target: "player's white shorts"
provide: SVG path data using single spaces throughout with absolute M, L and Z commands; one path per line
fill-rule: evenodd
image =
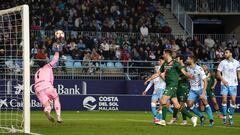
M 231 96 L 237 96 L 237 86 L 229 86 L 221 85 L 221 95 L 228 95 L 229 94 Z
M 152 101 L 158 101 L 162 96 L 164 92 L 164 89 L 159 89 L 156 93 L 152 95 Z
M 198 90 L 191 90 L 189 91 L 188 100 L 197 101 L 198 100 L 202 93 L 202 89 Z M 205 95 L 204 99 L 207 99 L 207 95 Z

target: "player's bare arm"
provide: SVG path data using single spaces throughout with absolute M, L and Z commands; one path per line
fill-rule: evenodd
M 214 90 L 217 84 L 217 79 L 214 79 L 214 82 L 212 86 L 211 87 L 212 90 Z
M 202 94 L 200 97 L 200 99 L 204 99 L 205 95 L 206 96 L 207 82 L 207 78 L 206 78 L 202 81 L 204 82 Z
M 183 67 L 181 70 L 181 72 L 189 79 L 194 79 L 194 76 L 192 75 L 187 72 L 186 71 Z
M 228 82 L 223 78 L 221 72 L 219 71 L 217 71 L 217 75 L 218 77 L 222 82 L 225 86 L 228 86 Z
M 159 70 L 158 72 L 154 74 L 144 82 L 144 85 L 147 85 L 147 83 L 156 78 L 160 76 L 161 78 L 161 72 Z

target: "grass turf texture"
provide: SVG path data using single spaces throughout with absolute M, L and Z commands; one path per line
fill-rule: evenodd
M 234 118 L 235 122 L 234 127 L 227 126 L 223 126 L 220 119 L 215 116 L 215 127 L 208 127 L 208 121 L 207 119 L 204 126 L 200 126 L 198 120 L 198 126 L 194 128 L 190 124 L 186 126 L 176 125 L 168 125 L 164 127 L 159 126 L 152 123 L 152 116 L 150 112 L 75 112 L 77 111 L 68 112 L 64 111 L 66 112 L 62 112 L 64 123 L 55 125 L 49 122 L 44 116 L 43 112 L 31 112 L 31 132 L 38 133 L 46 135 L 147 135 L 158 134 L 163 133 L 167 135 L 213 135 L 236 135 L 240 133 L 240 124 L 239 126 L 240 118 L 240 113 L 235 113 Z M 179 118 L 178 123 L 182 122 L 181 121 L 181 114 L 178 114 Z M 167 118 L 169 121 L 171 117 L 169 113 Z

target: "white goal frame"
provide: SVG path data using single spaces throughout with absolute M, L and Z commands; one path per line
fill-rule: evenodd
M 22 132 L 26 133 L 30 133 L 30 47 L 29 28 L 29 6 L 27 5 L 22 5 L 20 6 L 14 7 L 9 9 L 3 10 L 0 11 L 0 15 L 8 14 L 8 13 L 17 11 L 22 12 L 22 31 L 23 49 L 23 89 L 23 105 L 24 103 L 23 110 L 23 119 L 24 123 L 23 126 L 23 130 Z

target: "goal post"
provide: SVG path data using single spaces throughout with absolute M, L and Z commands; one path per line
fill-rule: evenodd
M 23 48 L 23 67 L 24 71 L 23 76 L 23 83 L 24 91 L 23 100 L 24 104 L 23 108 L 24 112 L 23 116 L 24 118 L 24 127 L 23 129 L 24 133 L 30 133 L 30 49 L 29 26 L 30 28 L 29 21 L 29 9 L 28 5 L 23 5 L 22 8 L 23 13 L 22 14 L 22 30 Z
M 28 5 L 21 5 L 10 9 L 0 10 L 0 133 L 16 132 L 18 131 L 26 133 L 30 133 L 30 54 L 29 15 L 29 9 Z

